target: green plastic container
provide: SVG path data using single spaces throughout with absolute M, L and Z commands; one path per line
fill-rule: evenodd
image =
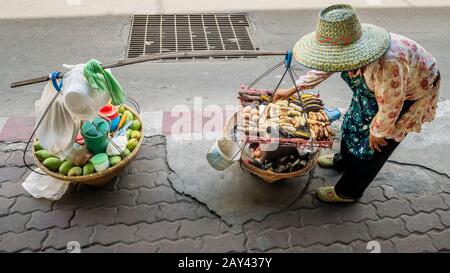
M 83 123 L 81 129 L 81 133 L 84 138 L 87 149 L 93 154 L 104 153 L 109 142 L 109 138 L 108 135 L 110 126 L 108 122 L 101 118 L 94 118 L 92 122 L 87 121 Z

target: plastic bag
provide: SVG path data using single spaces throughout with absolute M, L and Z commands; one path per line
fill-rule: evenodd
M 91 87 L 107 93 L 110 95 L 112 101 L 111 103 L 116 106 L 122 104 L 126 101 L 126 96 L 120 84 L 111 72 L 110 69 L 103 69 L 100 64 L 100 62 L 94 59 L 92 59 L 85 65 L 84 69 L 83 74 Z
M 79 129 L 79 121 L 74 119 L 64 104 L 63 100 L 63 96 L 59 95 L 58 96 L 43 119 L 42 122 L 36 132 L 36 135 L 40 142 L 43 148 L 53 154 L 58 155 L 62 158 L 71 150 Z M 41 98 L 35 102 L 35 107 L 36 121 L 38 123 L 51 101 L 58 92 L 56 91 L 51 82 L 48 82 L 44 89 Z
M 35 198 L 46 198 L 52 200 L 58 200 L 64 195 L 68 188 L 69 182 L 59 180 L 49 176 L 45 175 L 41 175 L 37 173 L 32 172 L 25 180 L 22 184 L 23 188 Z M 41 171 L 38 167 L 35 171 Z
M 99 109 L 109 102 L 110 96 L 107 92 L 92 88 L 90 86 L 83 75 L 84 64 L 79 64 L 77 65 L 64 65 L 64 67 L 71 69 L 64 75 L 64 92 L 63 96 L 65 105 L 74 118 L 81 120 L 91 120 L 96 117 Z

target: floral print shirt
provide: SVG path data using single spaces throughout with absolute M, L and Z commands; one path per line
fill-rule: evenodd
M 440 83 L 435 58 L 416 42 L 400 35 L 391 33 L 391 45 L 387 52 L 378 60 L 360 69 L 357 74 L 362 73 L 365 81 L 370 90 L 374 92 L 378 106 L 378 112 L 372 120 L 370 126 L 370 132 L 373 136 L 393 139 L 399 142 L 410 132 L 420 132 L 423 123 L 433 120 L 436 112 Z M 310 70 L 296 82 L 301 89 L 311 89 L 332 75 L 332 73 Z M 405 100 L 416 101 L 406 113 L 399 117 Z

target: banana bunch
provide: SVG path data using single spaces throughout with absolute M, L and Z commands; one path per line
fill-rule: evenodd
M 290 103 L 286 100 L 278 100 L 277 102 L 269 104 L 267 110 L 267 118 L 264 124 L 260 126 L 262 130 L 266 130 L 269 128 L 274 129 L 279 128 L 280 133 L 284 137 L 296 137 L 308 139 L 311 138 L 309 134 L 301 130 L 306 124 L 307 116 L 303 113 L 303 109 L 299 106 L 294 103 Z
M 326 114 L 323 110 L 320 110 L 316 112 L 309 112 L 308 115 L 308 122 L 312 138 L 316 140 L 330 140 L 334 135 L 334 133 L 332 129 L 331 130 L 330 122 L 327 115 Z
M 317 112 L 324 109 L 322 100 L 316 96 L 312 94 L 302 94 L 300 100 L 303 107 L 304 111 L 309 112 Z

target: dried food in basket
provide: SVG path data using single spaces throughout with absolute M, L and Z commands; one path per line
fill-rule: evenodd
M 323 102 L 319 97 L 313 94 L 304 94 L 299 98 L 293 96 L 287 100 L 279 100 L 276 102 L 271 102 L 270 92 L 264 91 L 251 90 L 246 93 L 243 91 L 239 92 L 242 108 L 238 125 L 238 129 L 244 132 L 248 135 L 256 137 L 277 137 L 291 139 L 297 139 L 321 141 L 326 141 L 330 142 L 335 134 L 331 128 L 329 119 L 323 109 Z
M 276 173 L 289 173 L 298 171 L 306 167 L 308 163 L 311 158 L 311 152 L 304 152 L 300 153 L 296 147 L 288 146 L 284 146 L 280 145 L 276 150 L 272 151 L 262 151 L 260 145 L 255 143 L 250 145 L 244 152 L 245 156 L 241 159 L 250 164 L 260 169 Z

